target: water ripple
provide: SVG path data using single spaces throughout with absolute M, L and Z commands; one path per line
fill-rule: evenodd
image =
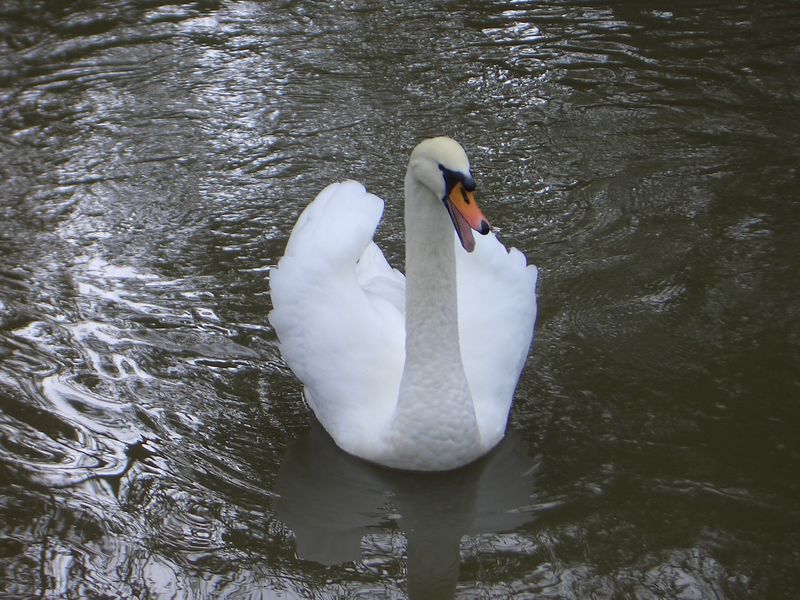
M 10 0 L 0 6 L 0 179 L 0 472 L 3 518 L 2 593 L 17 597 L 169 597 L 245 595 L 404 597 L 413 550 L 400 528 L 409 515 L 400 495 L 380 486 L 368 531 L 357 539 L 362 561 L 324 568 L 295 556 L 309 547 L 276 516 L 278 480 L 289 442 L 309 428 L 301 387 L 281 361 L 269 323 L 268 275 L 302 206 L 332 179 L 358 178 L 388 201 L 379 239 L 394 264 L 403 264 L 401 185 L 406 154 L 419 137 L 447 132 L 466 143 L 479 184 L 480 200 L 505 241 L 524 250 L 542 270 L 537 337 L 512 415 L 512 427 L 536 453 L 536 484 L 513 479 L 521 498 L 510 512 L 480 511 L 478 521 L 500 515 L 510 529 L 473 533 L 451 547 L 461 564 L 454 590 L 464 597 L 755 596 L 795 589 L 797 466 L 797 363 L 796 190 L 798 156 L 796 6 L 781 2 L 679 4 L 658 10 L 632 2 L 500 1 L 477 6 L 406 3 L 132 3 L 125 0 L 70 5 Z M 333 499 L 316 478 L 294 506 L 317 500 L 330 515 Z M 316 467 L 336 452 L 319 452 Z

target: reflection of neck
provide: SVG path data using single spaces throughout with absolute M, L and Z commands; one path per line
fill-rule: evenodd
M 454 597 L 459 574 L 460 562 L 460 540 L 473 529 L 477 517 L 476 504 L 482 491 L 481 483 L 488 461 L 483 460 L 458 470 L 439 474 L 408 476 L 408 487 L 397 487 L 393 502 L 400 516 L 399 524 L 407 538 L 407 585 L 409 598 L 413 600 L 426 599 L 445 599 Z
M 392 426 L 397 433 L 395 444 L 403 445 L 401 438 L 414 447 L 395 448 L 401 457 L 407 449 L 410 463 L 396 466 L 424 468 L 446 468 L 455 466 L 441 461 L 464 463 L 478 455 L 479 437 L 472 399 L 463 369 L 459 345 L 454 236 L 453 226 L 443 204 L 407 173 L 405 209 L 406 235 L 406 359 Z
M 459 573 L 460 555 L 459 549 L 460 537 L 445 535 L 435 528 L 428 532 L 420 531 L 407 533 L 407 575 L 408 597 L 412 600 L 440 600 L 454 597 Z

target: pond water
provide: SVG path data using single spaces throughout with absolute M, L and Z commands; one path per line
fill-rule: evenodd
M 3 0 L 0 17 L 0 596 L 12 598 L 795 598 L 800 588 L 800 283 L 798 167 L 800 156 L 800 4 L 793 2 L 506 1 L 502 2 L 176 2 Z M 422 476 L 388 472 L 342 455 L 310 419 L 300 385 L 281 360 L 270 325 L 268 277 L 303 206 L 330 181 L 355 177 L 388 202 L 378 239 L 391 263 L 403 266 L 402 183 L 407 157 L 417 140 L 444 133 L 461 141 L 471 158 L 482 207 L 504 241 L 523 250 L 541 270 L 536 338 L 519 385 L 507 440 L 485 460 L 455 473 Z

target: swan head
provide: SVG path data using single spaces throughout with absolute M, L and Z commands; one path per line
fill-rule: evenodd
M 430 191 L 433 196 L 443 203 L 449 214 L 456 232 L 462 245 L 467 252 L 471 252 L 475 246 L 473 230 L 485 235 L 491 230 L 490 225 L 478 206 L 474 197 L 475 182 L 466 153 L 457 142 L 448 137 L 435 137 L 419 143 L 411 153 L 407 174 Z

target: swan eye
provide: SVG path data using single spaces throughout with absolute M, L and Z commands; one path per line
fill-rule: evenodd
M 475 182 L 471 169 L 467 175 L 461 172 L 449 169 L 440 164 L 437 166 L 443 174 L 445 185 L 445 197 L 447 197 L 456 185 L 456 184 L 461 183 L 464 189 L 471 192 L 475 190 Z

